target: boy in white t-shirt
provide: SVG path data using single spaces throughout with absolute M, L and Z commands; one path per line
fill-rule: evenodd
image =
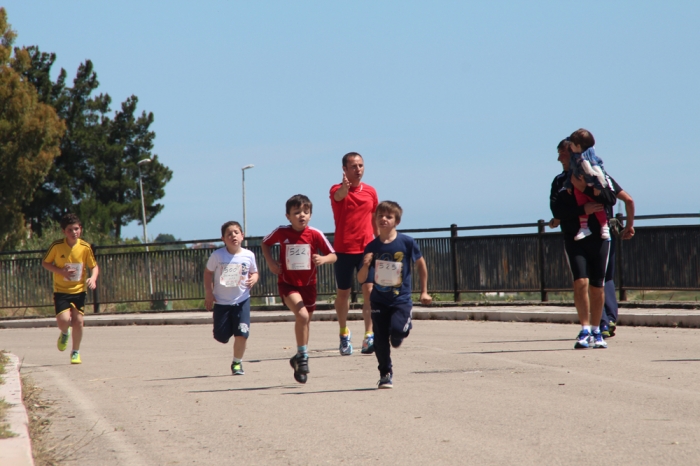
M 254 254 L 241 246 L 244 237 L 240 223 L 233 221 L 228 221 L 222 225 L 221 230 L 225 247 L 220 248 L 213 252 L 208 261 L 204 272 L 205 306 L 208 311 L 213 310 L 213 333 L 214 339 L 222 343 L 227 343 L 232 335 L 234 336 L 233 355 L 231 370 L 233 375 L 244 375 L 242 360 L 245 351 L 250 325 L 250 289 L 258 280 L 259 276 Z

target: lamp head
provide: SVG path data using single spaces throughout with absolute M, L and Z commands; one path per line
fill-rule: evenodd
M 242 166 L 242 170 L 251 169 L 249 168 L 254 168 L 254 165 L 252 164 L 248 164 L 250 165 L 247 165 L 243 167 Z
M 139 165 L 139 166 L 146 163 L 150 163 L 153 161 L 149 158 L 147 158 L 142 160 L 141 160 L 136 164 Z

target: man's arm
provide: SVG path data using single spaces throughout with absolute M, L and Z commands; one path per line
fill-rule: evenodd
M 625 226 L 621 234 L 623 240 L 630 239 L 635 235 L 634 226 L 635 206 L 633 198 L 625 191 L 623 190 L 617 193 L 617 197 L 625 203 L 626 219 Z
M 428 285 L 427 287 L 428 277 L 427 266 L 423 256 L 415 262 L 415 267 L 418 272 L 419 276 L 419 280 L 421 291 L 420 300 L 423 305 L 430 305 L 432 302 L 432 297 L 428 293 Z
M 346 175 L 343 172 L 343 177 L 340 188 L 333 194 L 333 199 L 337 202 L 341 201 L 348 195 L 349 191 L 351 185 Z

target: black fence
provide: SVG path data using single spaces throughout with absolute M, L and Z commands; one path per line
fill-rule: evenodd
M 536 223 L 501 225 L 404 230 L 405 234 L 450 232 L 448 237 L 416 239 L 428 265 L 428 288 L 431 293 L 451 293 L 458 302 L 461 293 L 512 292 L 539 292 L 542 301 L 546 301 L 548 292 L 572 290 L 572 278 L 565 254 L 562 233 L 546 233 L 543 220 Z M 98 288 L 88 294 L 88 304 L 93 304 L 97 313 L 101 304 L 152 301 L 203 299 L 203 275 L 206 263 L 218 239 L 141 245 L 93 246 L 100 269 Z M 627 242 L 616 239 L 616 283 L 623 301 L 627 290 L 700 290 L 700 225 L 636 227 L 635 238 Z M 34 308 L 52 305 L 52 275 L 40 266 L 44 251 L 0 252 L 0 308 Z M 248 238 L 248 247 L 256 256 L 261 278 L 252 291 L 252 297 L 277 297 L 277 277 L 269 272 L 264 262 L 259 238 Z M 333 266 L 321 266 L 318 271 L 318 294 L 328 296 L 336 294 Z M 507 228 L 536 228 L 536 233 L 459 237 L 459 231 L 504 229 Z M 678 214 L 658 216 L 640 216 L 635 220 L 700 217 L 700 214 Z M 418 276 L 414 274 L 413 291 L 419 291 Z M 358 284 L 354 283 L 352 299 L 356 301 Z

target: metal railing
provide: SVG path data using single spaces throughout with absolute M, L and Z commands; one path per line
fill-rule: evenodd
M 416 238 L 428 266 L 428 289 L 434 293 L 451 293 L 458 302 L 461 293 L 512 292 L 539 292 L 542 301 L 547 301 L 549 292 L 571 290 L 571 275 L 567 262 L 561 233 L 546 233 L 544 220 L 534 223 L 437 228 L 401 230 L 405 233 L 431 233 L 450 232 L 450 237 Z M 87 302 L 98 312 L 100 304 L 153 301 L 203 299 L 203 273 L 208 257 L 221 239 L 149 243 L 150 251 L 146 252 L 144 245 L 93 246 L 100 269 L 98 288 L 88 294 Z M 616 283 L 623 301 L 626 290 L 641 289 L 668 290 L 700 290 L 700 225 L 635 227 L 636 235 L 632 241 L 617 241 Z M 33 308 L 52 306 L 52 275 L 40 266 L 44 251 L 0 252 L 0 308 Z M 252 297 L 277 296 L 277 278 L 265 266 L 260 245 L 261 237 L 247 238 L 247 247 L 256 255 L 260 274 L 259 282 L 252 290 Z M 329 296 L 336 294 L 333 266 L 323 266 L 318 269 L 318 295 Z M 536 227 L 536 233 L 458 237 L 459 231 L 471 231 Z M 700 214 L 666 214 L 634 217 L 638 220 L 682 218 L 700 218 Z M 351 300 L 356 301 L 359 285 L 355 281 Z M 419 291 L 418 276 L 414 274 L 413 290 Z M 149 277 L 153 282 L 154 295 L 149 294 Z M 172 249 L 184 245 L 194 245 L 190 248 Z

